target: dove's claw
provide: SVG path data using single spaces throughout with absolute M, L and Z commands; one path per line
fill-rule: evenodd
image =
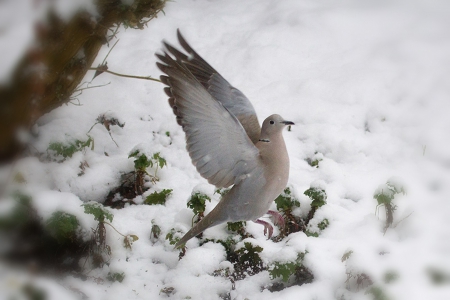
M 270 210 L 267 213 L 271 215 L 273 218 L 273 222 L 274 224 L 282 229 L 286 228 L 285 227 L 285 221 L 283 217 L 279 212 Z
M 272 237 L 273 233 L 273 226 L 267 222 L 259 219 L 255 220 L 257 221 L 254 221 L 255 223 L 260 224 L 264 226 L 264 234 L 265 236 L 268 232 L 268 239 L 270 239 Z

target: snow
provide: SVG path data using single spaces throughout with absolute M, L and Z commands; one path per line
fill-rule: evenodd
M 87 140 L 86 134 L 102 113 L 126 123 L 124 127 L 111 126 L 111 136 L 100 123 L 88 133 L 95 141 L 94 149 L 86 148 L 61 163 L 41 161 L 34 157 L 23 158 L 0 171 L 10 190 L 20 189 L 30 194 L 39 213 L 45 220 L 57 209 L 76 215 L 86 233 L 97 225 L 92 216 L 84 214 L 81 204 L 88 201 L 103 201 L 110 191 L 120 184 L 121 175 L 133 170 L 133 159 L 127 157 L 134 148 L 149 154 L 159 152 L 168 165 L 158 171 L 159 182 L 146 184 L 150 190 L 134 202 L 141 203 L 147 194 L 164 189 L 174 189 L 165 205 L 129 205 L 122 209 L 109 209 L 114 215 L 113 225 L 119 232 L 139 236 L 131 250 L 123 248 L 121 236 L 107 227 L 108 243 L 113 251 L 108 266 L 91 270 L 86 281 L 70 276 L 55 279 L 45 276 L 37 276 L 0 264 L 0 299 L 18 291 L 22 283 L 30 282 L 48 291 L 49 299 L 74 299 L 76 294 L 69 287 L 79 289 L 91 299 L 218 299 L 229 293 L 231 299 L 339 299 L 372 299 L 362 291 L 346 291 L 347 272 L 364 273 L 392 299 L 450 299 L 450 285 L 432 286 L 426 269 L 432 266 L 450 275 L 450 157 L 449 153 L 450 103 L 450 3 L 444 0 L 346 1 L 287 0 L 209 1 L 169 1 L 164 11 L 143 30 L 119 29 L 119 42 L 108 57 L 108 66 L 113 72 L 158 77 L 154 53 L 161 51 L 163 38 L 176 46 L 176 28 L 180 29 L 193 48 L 227 79 L 250 99 L 261 121 L 275 112 L 296 123 L 284 136 L 291 160 L 289 186 L 300 202 L 299 215 L 307 216 L 311 200 L 302 193 L 313 185 L 325 189 L 328 203 L 319 209 L 311 225 L 327 218 L 331 224 L 316 238 L 297 232 L 276 243 L 265 238 L 261 225 L 247 222 L 246 230 L 255 237 L 250 242 L 265 248 L 260 255 L 264 263 L 294 261 L 297 253 L 308 251 L 304 263 L 314 274 L 314 282 L 274 292 L 262 288 L 272 283 L 268 270 L 235 282 L 235 290 L 228 278 L 212 275 L 213 271 L 233 267 L 227 262 L 223 245 L 209 242 L 200 246 L 197 238 L 188 241 L 186 254 L 183 260 L 164 237 L 172 228 L 185 232 L 191 227 L 193 214 L 185 205 L 193 191 L 200 191 L 212 197 L 206 204 L 206 214 L 218 203 L 220 197 L 196 171 L 185 148 L 184 133 L 176 122 L 160 83 L 101 74 L 90 85 L 109 85 L 84 91 L 77 98 L 81 106 L 66 104 L 39 119 L 31 143 L 33 149 L 45 154 L 50 143 Z M 21 27 L 10 27 L 0 38 L 0 46 L 8 55 L 0 60 L 1 81 L 31 43 L 31 22 L 37 18 L 29 7 L 27 15 L 35 16 Z M 403 220 L 384 234 L 384 207 L 375 215 L 377 203 L 373 196 L 379 186 L 388 183 L 396 187 L 405 187 L 407 194 L 395 196 L 394 223 Z M 204 238 L 226 238 L 229 234 L 223 224 L 204 231 Z M 125 272 L 124 282 L 95 282 L 94 277 L 105 278 L 108 272 Z M 26 2 L 4 1 L 0 4 L 2 16 L 21 7 Z M 389 285 L 382 278 L 391 269 L 398 273 L 399 279 Z M 150 240 L 152 221 L 161 228 L 161 237 Z M 75 9 L 64 1 L 57 5 L 67 16 Z M 100 64 L 110 49 L 104 46 L 93 65 Z M 13 183 L 10 175 L 19 173 L 26 179 L 24 184 Z M 2 214 L 12 208 L 6 195 L 1 204 Z M 319 160 L 319 168 L 309 166 L 307 160 Z M 84 175 L 78 176 L 82 162 L 87 162 Z M 83 81 L 91 81 L 94 72 L 90 70 Z M 340 259 L 350 250 L 353 254 L 344 262 Z M 165 288 L 175 288 L 168 296 L 161 290 Z

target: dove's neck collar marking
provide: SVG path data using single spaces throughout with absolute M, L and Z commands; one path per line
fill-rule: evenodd
M 260 142 L 270 142 L 270 140 L 268 139 L 259 139 Z

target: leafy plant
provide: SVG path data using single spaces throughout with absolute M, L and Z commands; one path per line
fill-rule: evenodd
M 125 274 L 124 272 L 118 273 L 120 272 L 116 272 L 114 273 L 108 272 L 107 277 L 106 277 L 108 281 L 115 282 L 117 282 L 116 281 L 121 283 L 124 279 L 125 278 Z
M 300 203 L 297 198 L 293 196 L 291 191 L 289 187 L 286 187 L 283 192 L 283 193 L 278 196 L 275 200 L 276 206 L 278 211 L 285 213 L 290 213 L 296 207 L 300 207 Z
M 157 176 L 157 172 L 159 168 L 162 168 L 167 165 L 166 160 L 161 156 L 159 152 L 153 154 L 150 158 L 139 150 L 136 150 L 129 154 L 129 158 L 135 158 L 134 163 L 136 175 L 135 187 L 136 189 L 136 194 L 140 195 L 144 192 L 143 188 L 145 175 L 148 175 L 153 183 L 157 183 L 155 182 L 160 180 Z M 152 175 L 147 172 L 147 168 L 157 166 L 153 175 Z
M 318 152 L 315 152 L 314 156 L 311 158 L 307 158 L 306 160 L 310 166 L 314 167 L 319 168 L 319 164 L 323 159 L 323 154 Z
M 389 299 L 385 293 L 380 287 L 372 286 L 364 293 L 372 295 L 374 300 L 389 300 Z
M 125 235 L 121 233 L 111 224 L 105 221 L 113 222 L 114 215 L 108 211 L 105 207 L 99 203 L 95 202 L 89 202 L 82 205 L 86 214 L 91 214 L 98 223 L 97 227 L 93 231 L 94 235 L 93 240 L 90 251 L 93 258 L 94 266 L 102 266 L 105 261 L 104 254 L 111 255 L 111 250 L 110 246 L 106 244 L 106 229 L 105 225 L 109 226 L 120 235 L 124 238 L 123 241 L 123 246 L 128 249 L 131 249 L 132 243 L 138 240 L 138 236 L 134 235 Z
M 391 178 L 384 184 L 379 186 L 376 190 L 373 196 L 377 201 L 378 205 L 376 206 L 376 212 L 380 206 L 384 206 L 386 211 L 386 224 L 384 229 L 384 233 L 393 224 L 394 218 L 393 214 L 396 209 L 396 204 L 395 206 L 392 202 L 397 194 L 401 194 L 405 195 L 406 193 L 404 187 L 400 184 L 398 178 Z
M 94 151 L 94 142 L 93 138 L 88 135 L 88 139 L 86 141 L 78 140 L 78 139 L 71 143 L 67 144 L 67 145 L 59 142 L 51 143 L 48 148 L 48 150 L 53 151 L 56 155 L 61 156 L 62 156 L 64 161 L 66 159 L 72 157 L 75 152 L 81 151 L 87 147 L 90 147 L 92 151 L 93 149 Z
M 350 251 L 345 252 L 342 257 L 341 260 L 343 262 L 349 259 L 353 253 L 353 250 L 348 250 Z
M 323 220 L 318 224 L 317 223 L 317 227 L 319 231 L 314 231 L 308 230 L 305 232 L 307 236 L 318 237 L 321 232 L 322 231 L 326 229 L 329 225 L 329 220 L 326 218 Z
M 388 271 L 390 272 L 385 273 L 384 278 L 384 282 L 387 284 L 391 283 L 395 281 L 399 278 L 399 274 L 397 272 L 393 271 Z
M 269 268 L 269 274 L 272 280 L 276 278 L 281 277 L 282 281 L 286 284 L 294 275 L 294 280 L 291 280 L 291 284 L 299 285 L 312 282 L 314 277 L 310 270 L 303 265 L 304 258 L 307 253 L 299 253 L 295 261 L 291 262 L 284 262 L 286 263 L 277 262 L 273 263 Z
M 154 220 L 152 220 L 152 224 L 151 233 L 150 235 L 151 239 L 155 240 L 158 239 L 161 233 L 161 228 L 156 224 Z
M 206 208 L 206 201 L 211 201 L 210 197 L 200 192 L 196 192 L 191 195 L 191 196 L 188 202 L 187 203 L 187 207 L 193 210 L 195 219 L 195 216 L 198 216 L 197 220 L 195 223 L 199 222 L 204 216 L 204 212 Z
M 276 205 L 278 211 L 282 213 L 284 220 L 284 226 L 280 227 L 280 233 L 276 240 L 280 240 L 286 236 L 292 233 L 302 230 L 304 226 L 303 222 L 300 217 L 294 215 L 293 211 L 296 207 L 300 207 L 300 203 L 296 197 L 294 196 L 289 187 L 286 187 L 283 192 L 283 193 L 278 196 L 275 200 Z
M 152 194 L 148 195 L 144 201 L 144 204 L 151 205 L 158 205 L 156 204 L 164 205 L 167 199 L 172 192 L 174 190 L 170 189 L 163 189 L 163 190 L 159 192 L 157 191 L 153 192 Z
M 95 220 L 99 222 L 105 222 L 105 219 L 112 223 L 114 215 L 111 213 L 103 207 L 100 203 L 94 202 L 89 202 L 81 205 L 84 207 L 84 213 L 93 215 Z
M 309 213 L 306 221 L 306 225 L 308 224 L 310 220 L 314 217 L 314 215 L 318 208 L 326 204 L 327 195 L 326 194 L 325 190 L 320 187 L 314 187 L 311 187 L 304 192 L 304 194 L 310 198 L 312 200 L 311 205 L 311 209 Z
M 179 230 L 175 230 L 173 227 L 166 235 L 166 240 L 168 240 L 170 244 L 170 245 L 174 245 L 178 242 L 180 241 L 182 232 Z
M 289 279 L 292 274 L 294 274 L 297 267 L 297 263 L 295 262 L 291 262 L 285 263 L 275 262 L 269 270 L 269 273 L 272 280 L 278 277 L 281 277 L 284 282 L 288 282 Z
M 252 275 L 260 272 L 263 268 L 263 263 L 258 253 L 261 253 L 263 250 L 263 248 L 259 246 L 255 246 L 249 242 L 244 242 L 244 247 L 240 248 L 235 251 L 238 256 L 239 266 L 239 272 L 241 276 L 243 275 L 245 276 L 244 271 L 249 275 Z
M 49 232 L 58 242 L 62 244 L 68 242 L 74 241 L 76 238 L 76 232 L 79 226 L 79 222 L 74 215 L 59 211 L 55 211 L 51 216 L 46 223 L 46 227 Z

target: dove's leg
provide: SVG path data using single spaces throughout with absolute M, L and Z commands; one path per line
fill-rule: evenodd
M 282 229 L 284 229 L 285 225 L 285 221 L 282 215 L 276 211 L 269 210 L 267 213 L 273 217 L 273 220 L 274 224 Z
M 257 221 L 254 221 L 255 223 L 260 224 L 264 226 L 264 234 L 265 236 L 268 231 L 268 238 L 269 240 L 272 236 L 273 232 L 273 226 L 267 222 L 259 219 L 255 220 Z

